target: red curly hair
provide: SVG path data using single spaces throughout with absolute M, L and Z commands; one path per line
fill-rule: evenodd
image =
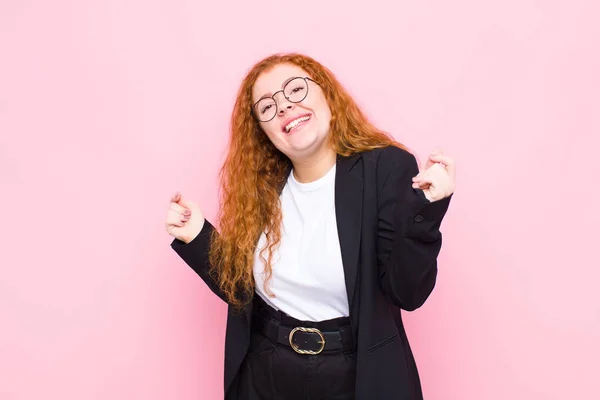
M 371 124 L 348 93 L 337 80 L 332 72 L 312 58 L 298 53 L 272 55 L 253 66 L 241 84 L 231 117 L 231 134 L 228 154 L 220 173 L 221 205 L 219 213 L 220 233 L 215 232 L 211 238 L 210 254 L 211 273 L 231 305 L 241 308 L 249 302 L 254 292 L 253 265 L 257 242 L 263 232 L 266 236 L 266 245 L 259 255 L 266 265 L 265 291 L 269 292 L 266 286 L 272 274 L 272 258 L 281 238 L 280 230 L 282 219 L 279 197 L 292 166 L 291 161 L 272 144 L 252 114 L 252 88 L 258 77 L 278 64 L 293 64 L 305 70 L 311 78 L 317 82 L 323 91 L 332 113 L 329 135 L 329 143 L 334 151 L 341 156 L 349 156 L 356 153 L 388 146 L 405 147 Z

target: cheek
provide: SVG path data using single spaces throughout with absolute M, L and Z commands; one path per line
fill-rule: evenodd
M 326 100 L 322 95 L 318 100 L 315 105 L 318 110 L 320 115 L 324 118 L 329 118 L 331 114 L 330 108 Z
M 280 130 L 281 132 L 281 128 L 279 125 L 271 123 L 261 124 L 261 128 L 271 141 L 277 140 L 279 136 Z
M 329 126 L 332 116 L 330 109 L 327 103 L 325 102 L 325 103 L 320 105 L 319 119 L 321 124 L 324 126 Z

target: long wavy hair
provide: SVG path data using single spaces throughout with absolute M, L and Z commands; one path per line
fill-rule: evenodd
M 292 166 L 291 161 L 273 145 L 252 115 L 252 88 L 258 77 L 278 64 L 293 64 L 305 70 L 323 91 L 332 114 L 328 138 L 330 146 L 339 156 L 349 156 L 356 153 L 388 146 L 405 147 L 370 123 L 349 94 L 338 81 L 332 72 L 315 60 L 302 54 L 293 53 L 272 55 L 253 66 L 241 84 L 231 117 L 231 132 L 228 154 L 220 172 L 220 187 L 219 232 L 212 235 L 209 255 L 211 266 L 210 272 L 231 305 L 241 309 L 251 300 L 254 290 L 253 266 L 257 243 L 262 233 L 266 235 L 266 244 L 259 255 L 265 265 L 265 291 L 272 295 L 267 286 L 272 274 L 272 262 L 274 253 L 281 240 L 282 215 L 279 197 Z

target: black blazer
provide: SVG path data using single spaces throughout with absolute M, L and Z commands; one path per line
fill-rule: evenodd
M 435 202 L 429 202 L 421 190 L 412 188 L 412 179 L 419 171 L 414 155 L 397 147 L 386 147 L 346 157 L 338 157 L 335 184 L 335 209 L 353 332 L 357 350 L 356 400 L 422 399 L 422 391 L 416 365 L 404 330 L 400 309 L 411 311 L 421 306 L 429 296 L 435 284 L 437 273 L 437 257 L 441 248 L 442 238 L 439 228 L 452 196 Z M 249 347 L 252 304 L 242 314 L 236 313 L 229 307 L 226 332 L 224 379 L 225 399 L 237 399 L 238 372 Z M 200 234 L 188 244 L 175 239 L 171 245 L 177 253 L 206 283 L 213 292 L 225 301 L 225 297 L 207 274 L 209 239 L 214 228 L 207 220 Z

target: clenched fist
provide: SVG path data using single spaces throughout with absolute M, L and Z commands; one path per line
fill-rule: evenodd
M 422 168 L 417 176 L 413 177 L 413 188 L 422 189 L 427 199 L 432 202 L 440 200 L 450 196 L 455 191 L 456 168 L 454 159 L 450 157 L 443 155 L 440 150 L 435 150 L 428 158 L 426 165 Z
M 177 192 L 172 196 L 167 214 L 166 222 L 165 226 L 168 233 L 172 236 L 186 243 L 190 242 L 201 232 L 205 219 L 198 205 L 191 201 L 183 199 L 181 193 Z

